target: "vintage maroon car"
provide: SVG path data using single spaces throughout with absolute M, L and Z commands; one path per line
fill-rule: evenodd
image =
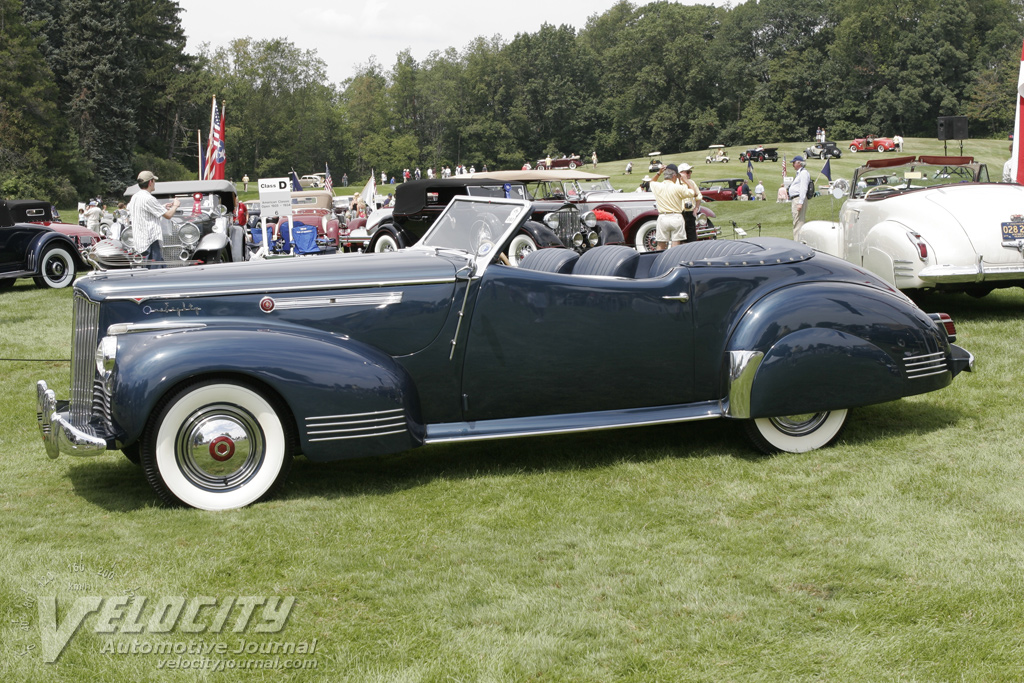
M 317 226 L 317 233 L 318 241 L 326 242 L 330 246 L 336 248 L 340 246 L 339 235 L 343 221 L 335 214 L 332 194 L 326 190 L 305 190 L 291 192 L 293 221 Z
M 39 200 L 12 200 L 7 202 L 8 209 L 14 221 L 18 223 L 35 223 L 48 227 L 69 237 L 75 244 L 80 253 L 103 238 L 99 233 L 76 224 L 63 223 L 54 214 L 52 204 Z
M 892 138 L 886 137 L 868 136 L 852 140 L 848 145 L 850 152 L 855 153 L 861 151 L 875 151 L 880 152 L 893 151 L 895 148 L 895 144 Z
M 537 170 L 566 169 L 572 170 L 582 166 L 581 156 L 576 155 L 571 155 L 571 156 L 559 158 L 547 158 L 538 160 L 536 166 Z
M 699 181 L 698 186 L 701 192 L 703 198 L 705 202 L 720 201 L 729 201 L 737 199 L 739 195 L 739 189 L 744 181 L 742 178 L 725 178 Z
M 503 171 L 479 174 L 473 177 L 520 182 L 526 185 L 531 198 L 540 202 L 565 201 L 577 205 L 581 211 L 603 212 L 610 214 L 623 233 L 624 241 L 642 252 L 657 249 L 654 238 L 657 216 L 653 195 L 649 192 L 623 192 L 612 187 L 608 176 L 577 170 L 554 170 L 550 171 Z M 714 239 L 719 233 L 710 219 L 715 217 L 714 212 L 702 205 L 697 227 L 698 239 Z

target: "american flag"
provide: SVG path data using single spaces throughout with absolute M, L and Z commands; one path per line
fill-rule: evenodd
M 325 163 L 325 189 L 329 192 L 333 194 L 333 182 L 331 174 L 329 170 L 329 166 Z
M 226 158 L 224 146 L 224 120 L 217 106 L 216 100 L 214 96 L 212 107 L 210 132 L 208 138 L 204 170 L 202 180 L 224 179 L 224 169 Z
M 783 182 L 787 176 L 787 164 L 786 157 L 784 154 L 782 157 L 782 174 Z

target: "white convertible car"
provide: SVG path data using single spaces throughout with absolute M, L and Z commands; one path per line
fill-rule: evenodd
M 970 157 L 922 156 L 872 159 L 854 173 L 852 186 L 842 180 L 835 182 L 835 196 L 851 193 L 841 210 L 838 222 L 810 221 L 795 234 L 795 240 L 869 269 L 899 289 L 931 289 L 963 292 L 981 297 L 998 287 L 1024 286 L 1024 185 L 990 183 L 987 167 Z

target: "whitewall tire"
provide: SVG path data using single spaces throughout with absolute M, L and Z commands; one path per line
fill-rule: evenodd
M 637 251 L 642 253 L 657 250 L 656 235 L 656 220 L 652 220 L 645 223 L 638 228 L 635 234 L 635 247 Z
M 291 466 L 292 450 L 281 406 L 248 385 L 229 381 L 209 380 L 186 386 L 161 403 L 142 435 L 141 460 L 147 479 L 162 499 L 169 503 L 216 511 L 243 507 L 267 497 L 284 480 Z
M 374 242 L 373 251 L 379 253 L 396 251 L 400 248 L 396 239 L 390 232 L 383 232 Z
M 848 416 L 848 409 L 801 415 L 754 419 L 746 422 L 747 434 L 758 448 L 766 453 L 786 452 L 801 453 L 824 447 L 831 443 L 839 436 Z
M 44 288 L 61 289 L 70 286 L 74 281 L 76 274 L 76 264 L 70 252 L 62 246 L 52 246 L 44 249 L 40 262 L 40 275 L 33 278 L 35 284 L 39 287 Z
M 518 267 L 522 260 L 529 254 L 537 250 L 539 246 L 530 235 L 525 233 L 520 233 L 513 238 L 508 249 L 509 264 Z

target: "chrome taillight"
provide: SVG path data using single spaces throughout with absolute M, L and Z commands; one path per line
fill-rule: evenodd
M 928 246 L 919 233 L 915 232 L 908 232 L 907 234 L 908 238 L 915 247 L 917 249 L 920 260 L 926 261 L 928 257 Z

